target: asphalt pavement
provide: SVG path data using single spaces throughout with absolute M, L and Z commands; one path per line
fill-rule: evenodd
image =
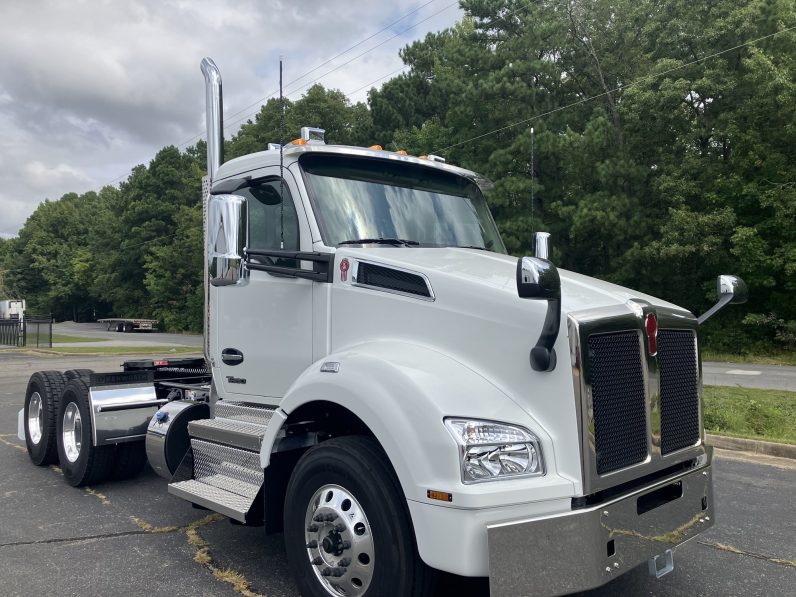
M 88 368 L 108 371 L 116 369 L 124 357 L 52 357 L 0 352 L 0 574 L 2 595 L 79 594 L 88 596 L 118 594 L 153 597 L 240 595 L 244 583 L 248 583 L 248 596 L 297 597 L 296 587 L 288 574 L 281 535 L 266 536 L 262 528 L 233 525 L 223 517 L 211 516 L 166 493 L 166 482 L 149 470 L 132 481 L 104 483 L 92 488 L 74 489 L 65 483 L 57 467 L 43 468 L 32 466 L 22 442 L 16 439 L 16 414 L 22 404 L 26 382 L 33 371 L 44 369 Z M 796 488 L 796 461 L 721 452 L 715 460 L 716 526 L 675 551 L 675 571 L 659 580 L 650 578 L 644 566 L 633 570 L 600 589 L 581 595 L 591 597 L 615 595 L 705 596 L 710 595 L 766 596 L 793 595 L 796 584 L 796 517 L 792 499 Z M 485 579 L 445 577 L 436 597 L 454 594 L 485 597 L 489 594 Z M 532 538 L 529 538 L 529 569 L 533 568 Z
M 731 386 L 740 386 L 750 388 L 773 389 L 792 391 L 796 391 L 796 367 L 792 366 L 772 365 L 760 365 L 748 363 L 733 363 L 703 362 L 703 384 L 708 385 Z

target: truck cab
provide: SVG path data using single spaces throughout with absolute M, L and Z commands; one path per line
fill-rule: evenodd
M 746 288 L 736 276 L 719 276 L 719 304 L 701 317 L 662 299 L 554 267 L 546 233 L 537 234 L 535 256 L 509 256 L 483 196 L 490 183 L 484 177 L 436 158 L 368 148 L 326 145 L 322 130 L 305 127 L 299 139 L 224 163 L 219 71 L 209 58 L 203 61 L 208 103 L 208 174 L 203 183 L 206 237 L 205 363 L 183 364 L 186 382 L 158 382 L 159 363 L 135 368 L 135 377 L 90 378 L 67 386 L 57 408 L 61 443 L 84 392 L 91 414 L 84 449 L 121 442 L 144 442 L 150 465 L 169 480 L 168 492 L 245 524 L 264 524 L 266 532 L 283 531 L 288 560 L 302 595 L 430 595 L 436 570 L 471 577 L 488 576 L 492 596 L 556 595 L 594 588 L 643 563 L 658 577 L 673 569 L 672 549 L 714 524 L 710 449 L 704 442 L 698 325 L 724 305 L 745 300 Z M 19 431 L 29 439 L 37 424 L 27 401 Z M 72 471 L 67 457 L 64 476 L 74 485 L 86 483 L 87 473 Z M 48 398 L 37 392 L 39 408 Z

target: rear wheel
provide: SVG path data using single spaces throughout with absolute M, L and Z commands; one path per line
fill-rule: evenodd
M 307 451 L 297 464 L 288 484 L 285 502 L 284 526 L 286 553 L 294 578 L 302 595 L 317 597 L 341 596 L 368 597 L 387 595 L 398 597 L 419 597 L 431 594 L 433 572 L 419 558 L 406 502 L 402 490 L 386 456 L 376 441 L 369 437 L 351 436 L 329 440 Z
M 123 324 L 123 331 L 126 333 L 131 333 L 133 330 L 133 324 L 128 322 Z
M 64 372 L 64 375 L 68 381 L 79 377 L 88 380 L 90 376 L 95 371 L 88 369 L 72 369 Z
M 41 466 L 52 464 L 58 461 L 56 433 L 57 423 L 57 406 L 66 380 L 61 372 L 55 371 L 34 372 L 29 381 L 24 407 L 25 435 L 27 450 L 30 457 L 34 464 Z
M 74 378 L 67 383 L 62 394 L 57 422 L 58 454 L 62 471 L 67 482 L 74 487 L 98 483 L 107 478 L 114 463 L 114 446 L 94 446 L 92 425 L 89 400 L 89 389 L 87 380 L 80 378 Z

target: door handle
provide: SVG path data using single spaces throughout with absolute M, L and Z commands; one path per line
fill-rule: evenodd
M 222 362 L 228 365 L 233 366 L 240 364 L 244 361 L 244 357 L 242 352 L 236 349 L 232 348 L 227 348 L 222 351 L 221 356 Z

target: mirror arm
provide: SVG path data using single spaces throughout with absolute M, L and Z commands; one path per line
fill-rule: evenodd
M 734 295 L 728 294 L 723 294 L 719 299 L 717 303 L 707 311 L 697 318 L 698 324 L 701 325 L 710 318 L 732 301 Z
M 553 347 L 557 339 L 560 327 L 561 315 L 561 297 L 547 300 L 548 305 L 545 319 L 540 336 L 536 344 L 532 349 L 530 355 L 530 361 L 531 365 L 534 370 L 544 372 L 551 371 L 555 368 L 557 360 L 555 351 Z

